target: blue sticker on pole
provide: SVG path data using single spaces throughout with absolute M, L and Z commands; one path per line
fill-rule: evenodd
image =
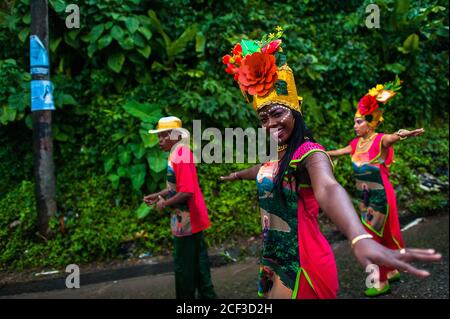
M 51 81 L 45 80 L 31 80 L 31 111 L 46 110 L 55 110 L 53 98 L 53 86 Z
M 49 74 L 49 60 L 47 51 L 45 47 L 37 35 L 30 35 L 30 60 L 31 74 L 45 75 Z

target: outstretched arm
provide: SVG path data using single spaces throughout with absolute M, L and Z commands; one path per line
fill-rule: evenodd
M 342 186 L 335 180 L 329 160 L 325 154 L 317 152 L 310 155 L 306 160 L 306 168 L 309 174 L 316 199 L 326 214 L 337 226 L 350 241 L 360 235 L 367 234 L 361 223 L 348 195 Z M 353 248 L 353 252 L 359 263 L 365 267 L 370 264 L 375 264 L 381 266 L 386 266 L 405 271 L 419 277 L 425 277 L 429 275 L 427 271 L 415 268 L 408 262 L 415 261 L 439 261 L 442 256 L 431 249 L 406 249 L 406 251 L 391 250 L 379 244 L 373 240 L 364 239 L 357 241 Z
M 235 172 L 230 173 L 228 176 L 222 176 L 219 178 L 223 181 L 232 181 L 240 179 L 245 180 L 252 180 L 256 179 L 257 174 L 262 164 L 258 164 L 254 166 L 247 169 Z
M 395 133 L 393 134 L 386 134 L 384 135 L 382 141 L 384 149 L 385 148 L 387 148 L 391 146 L 400 140 L 406 139 L 408 137 L 413 137 L 418 136 L 424 133 L 426 131 L 422 128 L 418 129 L 416 129 L 412 131 L 401 129 Z
M 350 145 L 349 145 L 345 147 L 337 150 L 327 151 L 327 154 L 330 156 L 334 157 L 339 156 L 346 155 L 351 153 L 352 149 Z

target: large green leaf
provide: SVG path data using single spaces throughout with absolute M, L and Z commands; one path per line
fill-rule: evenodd
M 394 64 L 389 64 L 385 65 L 385 68 L 386 70 L 395 74 L 399 74 L 406 70 L 406 67 L 399 63 L 392 63 Z
M 130 144 L 130 148 L 137 159 L 141 159 L 145 154 L 146 151 L 144 145 L 141 143 L 136 143 L 134 144 Z
M 140 219 L 144 218 L 150 213 L 151 209 L 146 203 L 142 203 L 136 211 L 136 215 L 138 219 Z
M 147 156 L 147 160 L 150 168 L 153 171 L 157 173 L 162 172 L 167 166 L 167 154 L 159 150 L 153 149 L 151 149 Z
M 150 40 L 152 36 L 152 34 L 150 30 L 147 28 L 142 26 L 138 28 L 138 31 L 147 39 L 145 40 Z
M 171 60 L 175 57 L 181 52 L 185 49 L 189 41 L 191 41 L 196 36 L 197 30 L 197 26 L 198 25 L 194 24 L 193 25 L 187 28 L 179 38 L 171 43 L 167 48 L 167 54 L 169 58 L 169 60 Z
M 50 5 L 51 5 L 56 12 L 60 13 L 64 11 L 66 11 L 65 10 L 67 6 L 63 0 L 49 0 Z
M 143 48 L 147 46 L 146 41 L 143 36 L 138 33 L 134 33 L 132 36 L 133 42 L 134 40 L 134 45 L 139 47 Z
M 131 159 L 131 154 L 129 150 L 125 148 L 120 149 L 119 147 L 119 160 L 122 165 L 125 165 L 129 163 Z
M 120 166 L 117 169 L 117 175 L 120 177 L 127 177 L 129 175 L 129 171 L 128 167 Z
M 196 36 L 196 51 L 197 55 L 202 56 L 204 53 L 205 49 L 206 39 L 205 35 L 201 32 L 198 32 Z
M 157 17 L 155 12 L 153 10 L 149 10 L 148 13 L 149 16 L 151 21 L 152 26 L 156 29 L 158 33 L 160 33 L 163 38 L 166 48 L 167 48 L 170 46 L 171 42 L 170 38 L 168 36 L 164 31 L 162 28 L 161 24 Z
M 94 42 L 98 40 L 102 34 L 104 30 L 104 26 L 103 24 L 99 24 L 94 27 L 89 34 L 88 38 L 90 42 Z
M 28 13 L 24 15 L 22 19 L 23 23 L 28 24 L 32 23 L 31 22 L 31 14 L 29 11 Z
M 124 49 L 127 50 L 132 50 L 134 47 L 134 42 L 132 38 L 128 36 L 127 36 L 118 41 L 120 46 Z
M 115 25 L 111 30 L 111 36 L 119 42 L 123 39 L 124 35 L 124 32 L 119 26 Z
M 50 44 L 49 44 L 51 52 L 55 52 L 57 49 L 59 45 L 62 40 L 62 38 L 60 37 L 55 40 L 50 42 Z
M 76 49 L 78 49 L 79 45 L 79 37 L 80 29 L 71 29 L 73 30 L 64 33 L 64 41 L 69 45 Z
M 112 41 L 112 36 L 109 34 L 102 37 L 98 40 L 98 50 L 100 50 L 108 46 Z
M 405 15 L 408 11 L 410 6 L 410 0 L 396 0 L 395 7 L 395 11 L 397 15 L 401 15 L 401 16 Z
M 121 70 L 124 62 L 125 60 L 125 56 L 121 53 L 115 53 L 111 55 L 110 55 L 108 59 L 108 67 L 112 70 L 117 73 L 120 73 Z
M 161 115 L 160 111 L 159 106 L 155 104 L 145 103 L 141 103 L 131 100 L 126 103 L 123 107 L 125 111 L 131 115 L 140 119 L 145 122 L 153 123 L 158 121 Z
M 62 99 L 62 104 L 65 105 L 77 105 L 77 103 L 73 96 L 69 94 L 63 94 Z
M 110 170 L 111 170 L 114 165 L 115 160 L 114 157 L 111 157 L 107 158 L 104 162 L 104 169 L 107 174 Z
M 59 126 L 55 124 L 53 124 L 53 138 L 57 141 L 65 142 L 69 140 L 70 138 L 66 133 L 62 132 Z
M 111 135 L 111 140 L 114 142 L 118 141 L 122 139 L 126 136 L 127 136 L 127 132 L 124 130 L 120 130 L 115 133 Z
M 147 58 L 149 57 L 151 52 L 151 47 L 149 46 L 145 46 L 147 47 L 140 49 L 139 47 L 137 50 L 143 57 Z
M 137 18 L 133 17 L 130 17 L 125 20 L 125 24 L 131 34 L 133 34 L 139 27 L 139 20 Z
M 242 53 L 244 57 L 249 54 L 252 54 L 256 52 L 260 52 L 261 51 L 258 45 L 255 41 L 249 40 L 244 40 L 246 39 L 240 41 L 242 48 Z
M 129 171 L 129 175 L 132 181 L 133 188 L 137 190 L 144 184 L 145 180 L 146 171 L 145 166 L 144 164 L 138 164 L 130 167 Z
M 4 106 L 0 108 L 0 123 L 3 124 L 7 124 L 7 123 L 15 120 L 17 109 L 12 107 L 7 107 L 9 106 L 5 105 Z
M 419 37 L 417 34 L 413 33 L 414 34 L 409 35 L 407 39 L 404 41 L 403 46 L 403 47 L 407 53 L 408 52 L 414 51 L 419 49 Z
M 29 28 L 24 28 L 18 35 L 19 38 L 21 42 L 25 42 L 28 36 L 30 31 Z
M 156 134 L 152 134 L 148 133 L 148 130 L 142 129 L 141 130 L 140 128 L 139 133 L 144 144 L 145 148 L 150 148 L 158 144 L 159 142 L 159 140 Z
M 114 174 L 110 174 L 109 176 L 108 174 L 108 178 L 111 182 L 114 189 L 117 189 L 119 184 L 120 177 L 119 176 Z

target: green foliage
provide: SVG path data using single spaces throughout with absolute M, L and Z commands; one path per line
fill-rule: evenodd
M 27 250 L 30 246 L 30 242 L 36 237 L 35 233 L 37 230 L 37 215 L 35 209 L 35 201 L 33 184 L 24 180 L 20 185 L 0 199 L 0 265 L 12 263 L 16 260 L 22 259 L 24 255 L 27 255 Z
M 30 76 L 26 72 L 22 72 L 17 65 L 16 61 L 13 59 L 0 60 L 0 125 L 4 125 L 10 122 L 21 120 L 24 118 L 25 114 L 24 112 L 25 108 L 30 106 L 30 91 L 29 86 Z
M 101 176 L 80 180 L 59 180 L 58 198 L 64 197 L 64 201 L 59 201 L 59 211 L 65 213 L 60 213 L 51 220 L 51 227 L 55 234 L 55 238 L 45 241 L 37 235 L 37 218 L 34 199 L 34 187 L 32 183 L 24 181 L 21 185 L 7 193 L 0 201 L 0 264 L 2 268 L 15 269 L 21 269 L 29 267 L 61 267 L 71 263 L 83 263 L 114 258 L 122 258 L 127 257 L 122 250 L 124 245 L 131 242 L 135 245 L 133 253 L 137 254 L 141 252 L 150 250 L 154 255 L 166 251 L 170 246 L 169 217 L 160 214 L 147 216 L 144 220 L 137 220 L 132 206 L 120 199 L 125 195 L 120 190 L 114 192 L 108 186 L 109 182 L 106 178 Z M 64 233 L 61 232 L 62 219 L 64 222 Z M 66 178 L 70 176 L 63 174 Z
M 223 182 L 219 182 L 219 177 L 228 175 L 230 172 L 244 169 L 249 167 L 249 165 L 241 164 L 201 164 L 197 167 L 202 190 L 211 220 L 211 228 L 207 230 L 212 243 L 218 244 L 238 238 L 242 236 L 254 235 L 260 233 L 261 227 L 259 209 L 257 205 L 257 196 L 254 181 Z
M 444 182 L 448 182 L 448 150 L 448 123 L 439 128 L 434 128 L 426 129 L 424 135 L 411 139 L 400 142 L 395 145 L 395 161 L 391 170 L 391 181 L 397 192 L 397 196 L 400 206 L 410 210 L 414 213 L 423 214 L 430 214 L 431 212 L 442 211 L 446 208 L 448 209 L 448 189 L 437 194 L 433 192 L 429 193 L 419 188 L 419 180 L 418 175 L 426 172 L 435 176 Z

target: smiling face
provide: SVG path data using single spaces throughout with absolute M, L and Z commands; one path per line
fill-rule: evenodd
M 293 131 L 295 122 L 294 118 L 290 109 L 284 106 L 277 104 L 266 106 L 257 112 L 260 119 L 262 125 L 267 131 L 270 135 L 271 128 L 274 132 L 271 136 L 277 140 L 279 145 L 283 145 L 287 143 Z
M 355 132 L 358 137 L 366 136 L 368 134 L 374 130 L 369 126 L 367 121 L 366 120 L 362 118 L 357 117 L 355 118 L 354 119 L 354 128 Z

